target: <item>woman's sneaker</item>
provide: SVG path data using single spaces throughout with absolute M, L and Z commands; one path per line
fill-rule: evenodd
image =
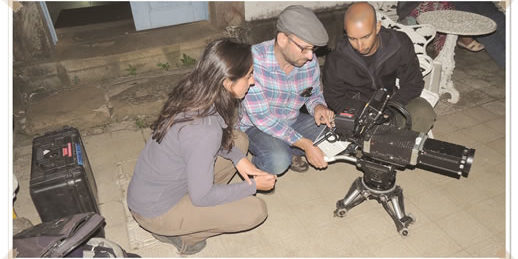
M 152 233 L 152 236 L 156 239 L 164 243 L 172 244 L 173 245 L 178 249 L 178 253 L 181 255 L 192 255 L 197 253 L 204 249 L 206 245 L 206 240 L 201 241 L 196 243 L 192 245 L 186 245 L 179 236 L 165 236 Z

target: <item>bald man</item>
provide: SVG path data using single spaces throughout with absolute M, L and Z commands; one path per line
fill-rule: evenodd
M 348 103 L 355 101 L 367 102 L 376 90 L 381 88 L 394 89 L 395 93 L 392 100 L 404 105 L 411 116 L 412 122 L 412 130 L 419 132 L 428 132 L 435 120 L 436 115 L 431 105 L 424 99 L 419 97 L 424 86 L 424 82 L 417 57 L 414 51 L 413 43 L 405 33 L 382 27 L 381 23 L 377 21 L 375 10 L 370 4 L 363 2 L 358 2 L 349 6 L 344 16 L 344 37 L 338 40 L 336 47 L 326 58 L 323 76 L 325 101 L 335 113 L 342 112 Z M 395 120 L 398 126 L 405 125 L 405 118 L 401 115 L 396 113 Z M 399 90 L 396 86 L 396 78 L 399 78 Z

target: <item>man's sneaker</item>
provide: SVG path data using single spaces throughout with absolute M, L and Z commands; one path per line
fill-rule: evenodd
M 309 165 L 308 164 L 302 157 L 303 156 L 297 156 L 295 154 L 292 158 L 292 162 L 290 168 L 292 170 L 296 172 L 305 172 L 309 169 Z
M 158 240 L 162 242 L 174 245 L 178 250 L 179 255 L 192 255 L 197 253 L 201 251 L 206 245 L 206 240 L 201 241 L 192 245 L 187 245 L 183 242 L 179 236 L 165 236 L 152 233 L 152 236 Z

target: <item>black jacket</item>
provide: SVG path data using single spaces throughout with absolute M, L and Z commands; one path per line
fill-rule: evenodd
M 337 42 L 336 49 L 327 56 L 324 68 L 323 79 L 324 86 L 323 89 L 325 99 L 328 106 L 335 112 L 342 112 L 350 98 L 359 100 L 364 102 L 368 101 L 375 90 L 383 87 L 389 89 L 396 89 L 395 84 L 396 78 L 399 78 L 399 83 L 400 89 L 397 90 L 392 100 L 400 103 L 406 105 L 410 100 L 419 96 L 424 86 L 424 82 L 420 68 L 418 59 L 414 51 L 413 43 L 405 33 L 382 27 L 379 33 L 381 40 L 381 44 L 376 53 L 376 62 L 371 72 L 368 68 L 366 64 L 359 54 L 352 47 L 346 37 L 343 37 Z

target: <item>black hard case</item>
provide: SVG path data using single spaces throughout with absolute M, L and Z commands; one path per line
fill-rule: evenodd
M 66 127 L 61 130 L 50 132 L 40 137 L 33 139 L 32 158 L 30 185 L 30 194 L 40 217 L 43 223 L 59 218 L 75 214 L 87 212 L 92 212 L 99 213 L 96 183 L 78 130 L 71 127 Z

